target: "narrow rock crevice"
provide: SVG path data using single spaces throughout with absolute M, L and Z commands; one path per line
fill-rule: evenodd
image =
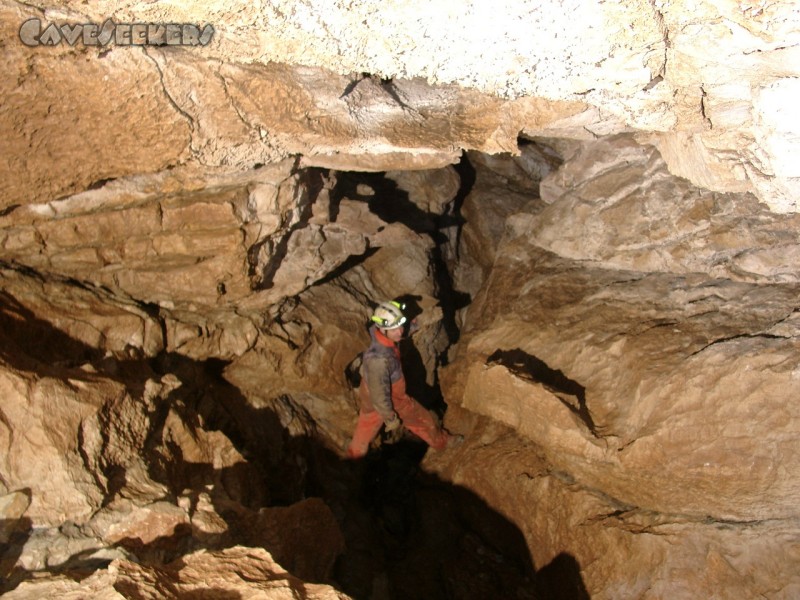
M 144 48 L 143 55 L 147 57 L 153 64 L 158 74 L 159 79 L 164 96 L 172 107 L 187 123 L 190 129 L 190 137 L 189 148 L 195 159 L 199 161 L 199 155 L 198 151 L 194 146 L 194 137 L 198 128 L 194 117 L 184 110 L 178 103 L 168 89 L 165 79 L 165 75 L 158 58 L 154 56 Z
M 784 336 L 768 334 L 766 333 L 754 333 L 756 334 L 743 333 L 714 340 L 706 344 L 697 350 L 691 353 L 688 358 L 694 357 L 704 352 L 710 348 L 719 345 L 746 339 L 785 339 Z

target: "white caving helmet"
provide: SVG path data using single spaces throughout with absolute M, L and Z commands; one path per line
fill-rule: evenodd
M 379 328 L 387 330 L 394 329 L 403 325 L 407 320 L 402 311 L 405 309 L 405 304 L 394 301 L 383 301 L 375 309 L 370 320 L 377 324 Z

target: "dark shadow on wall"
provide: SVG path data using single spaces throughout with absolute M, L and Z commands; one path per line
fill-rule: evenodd
M 438 381 L 438 364 L 433 366 L 432 370 L 434 377 L 432 385 L 428 383 L 429 370 L 426 366 L 421 353 L 418 348 L 419 339 L 412 330 L 413 328 L 412 321 L 420 316 L 423 311 L 418 302 L 423 298 L 407 294 L 394 299 L 406 305 L 404 313 L 409 322 L 405 325 L 404 336 L 399 345 L 404 375 L 406 380 L 407 393 L 426 408 L 434 412 L 442 419 L 447 408 Z
M 13 367 L 23 370 L 34 370 L 45 375 L 59 367 L 77 366 L 86 362 L 99 360 L 103 353 L 73 338 L 53 327 L 51 323 L 38 318 L 15 298 L 4 291 L 0 291 L 0 358 Z
M 461 335 L 455 319 L 456 311 L 468 305 L 471 300 L 469 295 L 455 289 L 447 259 L 452 233 L 447 230 L 455 229 L 455 238 L 465 222 L 460 213 L 460 207 L 474 180 L 474 172 L 471 181 L 468 175 L 470 170 L 466 167 L 459 172 L 462 177 L 461 187 L 442 215 L 423 210 L 409 199 L 409 195 L 384 173 L 348 172 L 337 172 L 337 183 L 330 195 L 330 221 L 335 222 L 341 201 L 346 198 L 367 203 L 370 211 L 387 223 L 401 223 L 416 233 L 428 235 L 434 243 L 431 253 L 432 276 L 437 289 L 436 295 L 442 305 L 444 316 L 443 324 L 450 344 L 454 344 Z M 368 193 L 358 191 L 368 189 Z
M 577 560 L 571 555 L 567 553 L 562 553 L 557 556 L 547 565 L 538 571 L 536 578 L 536 589 L 541 598 L 545 598 L 549 600 L 590 600 L 590 596 L 580 574 L 580 566 Z
M 541 384 L 563 402 L 585 425 L 596 436 L 596 427 L 586 402 L 586 392 L 585 387 L 576 381 L 569 378 L 561 371 L 552 368 L 542 360 L 518 348 L 511 350 L 498 350 L 489 357 L 485 363 L 502 365 L 518 377 Z
M 455 216 L 459 225 L 457 229 L 454 241 L 454 259 L 459 259 L 459 253 L 462 227 L 461 226 L 465 221 L 461 213 L 462 207 L 466 199 L 472 191 L 477 179 L 476 170 L 470 161 L 466 152 L 463 152 L 459 163 L 454 166 L 460 178 L 460 185 L 457 193 L 453 200 L 449 213 Z
M 291 503 L 302 497 L 307 483 L 308 467 L 304 457 L 309 454 L 308 441 L 301 438 L 293 438 L 282 425 L 277 410 L 289 400 L 279 398 L 274 401 L 276 411 L 254 408 L 240 390 L 225 379 L 223 373 L 228 362 L 216 359 L 200 361 L 173 353 L 164 353 L 151 362 L 157 375 L 175 374 L 182 383 L 181 387 L 172 392 L 170 400 L 180 399 L 187 410 L 185 418 L 196 428 L 223 432 L 247 461 L 250 474 L 243 479 L 228 470 L 220 481 L 231 496 L 246 506 L 281 505 Z M 159 464 L 157 472 L 150 472 L 159 480 L 174 482 L 173 489 L 177 492 L 183 487 L 195 488 L 200 481 L 207 480 L 209 465 L 196 465 L 189 469 L 176 467 L 170 464 Z M 276 479 L 286 483 L 276 489 L 267 483 Z M 162 437 L 157 433 L 153 437 L 156 442 Z M 175 447 L 174 452 L 179 455 L 180 450 Z M 248 481 L 244 487 L 241 481 Z
M 581 580 L 577 563 L 560 560 L 554 567 L 537 572 L 520 529 L 472 492 L 422 471 L 419 464 L 429 448 L 410 434 L 395 445 L 376 441 L 364 461 L 345 460 L 319 439 L 291 436 L 281 424 L 279 410 L 295 408 L 290 397 L 277 398 L 270 408 L 255 408 L 239 390 L 223 378 L 224 360 L 200 361 L 169 353 L 152 360 L 93 359 L 91 372 L 78 368 L 93 353 L 40 320 L 31 322 L 43 340 L 61 341 L 78 352 L 71 362 L 47 366 L 49 377 L 94 381 L 105 377 L 124 383 L 135 399 L 145 388 L 145 382 L 171 373 L 183 383 L 157 402 L 150 418 L 151 428 L 142 452 L 149 465 L 149 477 L 165 485 L 169 494 L 160 500 L 173 504 L 188 498 L 190 516 L 201 510 L 201 500 L 209 503 L 226 527 L 212 532 L 189 522 L 177 525 L 169 534 L 147 541 L 131 536 L 114 544 L 143 565 L 179 567 L 186 554 L 200 549 L 217 550 L 239 545 L 266 548 L 284 568 L 301 580 L 291 582 L 300 598 L 306 594 L 302 581 L 328 583 L 359 600 L 375 598 L 512 598 L 531 599 L 566 596 L 544 596 L 562 581 L 573 588 Z M 248 461 L 221 469 L 184 455 L 180 445 L 167 432 L 169 411 L 175 412 L 190 434 L 204 429 L 222 431 Z M 78 553 L 47 571 L 81 580 L 96 570 L 106 568 L 110 559 L 99 558 L 93 550 Z M 110 479 L 109 497 L 123 491 L 130 482 L 124 465 L 106 464 L 104 475 Z M 19 557 L 23 544 L 16 544 L 3 554 L 4 578 Z M 326 523 L 313 499 L 326 505 L 335 519 L 335 531 L 322 535 Z M 269 520 L 275 510 L 298 511 L 294 521 Z M 29 573 L 16 569 L 9 587 L 45 573 Z M 45 368 L 46 360 L 20 356 L 17 364 Z M 16 524 L 22 543 L 32 524 L 23 518 Z M 25 320 L 25 308 L 13 303 L 16 317 Z M 232 592 L 217 589 L 215 598 L 236 597 Z M 18 343 L 13 351 L 0 349 L 3 358 L 22 350 Z M 19 322 L 15 331 L 25 334 L 24 322 Z M 192 592 L 191 598 L 213 597 Z
M 16 587 L 13 582 L 20 580 L 23 575 L 15 564 L 22 554 L 24 547 L 30 536 L 32 529 L 32 523 L 30 519 L 24 516 L 16 519 L 0 519 L 0 594 Z

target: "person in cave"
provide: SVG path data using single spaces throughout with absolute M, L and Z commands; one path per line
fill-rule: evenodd
M 366 456 L 370 444 L 384 425 L 389 438 L 399 439 L 404 427 L 419 437 L 437 451 L 452 447 L 463 441 L 463 436 L 451 434 L 441 427 L 431 413 L 406 393 L 406 383 L 403 375 L 398 344 L 404 335 L 407 319 L 403 312 L 405 305 L 395 301 L 385 301 L 378 304 L 371 317 L 372 324 L 370 328 L 371 344 L 362 354 L 361 381 L 358 392 L 360 407 L 359 416 L 352 439 L 347 449 L 347 457 L 360 458 Z M 416 327 L 415 321 L 410 324 L 410 334 Z

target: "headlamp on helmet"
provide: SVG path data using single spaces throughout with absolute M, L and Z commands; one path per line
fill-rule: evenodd
M 405 309 L 405 304 L 395 301 L 386 301 L 381 303 L 376 307 L 370 320 L 377 324 L 380 329 L 394 329 L 403 325 L 407 320 L 402 311 Z

